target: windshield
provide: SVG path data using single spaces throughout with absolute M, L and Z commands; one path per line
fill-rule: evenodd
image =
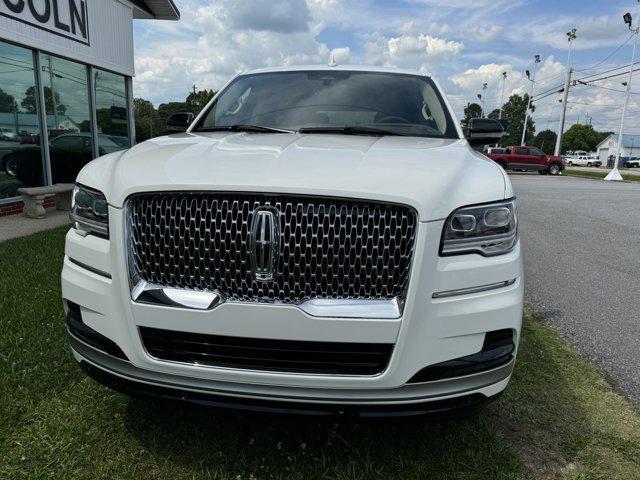
M 238 77 L 223 91 L 195 127 L 195 131 L 235 125 L 250 125 L 286 130 L 314 129 L 336 131 L 349 127 L 344 133 L 358 132 L 367 135 L 366 127 L 373 134 L 386 131 L 393 134 L 445 138 L 458 138 L 455 127 L 439 92 L 430 78 L 422 76 L 390 73 L 339 71 L 295 71 L 252 74 Z

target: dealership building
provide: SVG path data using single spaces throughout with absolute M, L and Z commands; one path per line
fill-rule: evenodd
M 0 0 L 0 215 L 20 212 L 22 207 L 17 189 L 24 186 L 38 186 L 73 182 L 80 168 L 93 159 L 110 152 L 130 147 L 135 140 L 132 86 L 134 71 L 133 25 L 135 19 L 178 20 L 179 13 L 172 0 Z

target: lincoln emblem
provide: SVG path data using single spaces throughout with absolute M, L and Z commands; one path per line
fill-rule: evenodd
M 260 207 L 254 211 L 251 227 L 249 234 L 250 240 L 251 264 L 253 277 L 257 281 L 265 282 L 273 280 L 276 272 L 280 241 L 278 223 L 278 211 L 269 207 Z

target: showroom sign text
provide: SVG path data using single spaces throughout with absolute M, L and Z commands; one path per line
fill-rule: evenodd
M 84 44 L 89 45 L 89 36 L 87 6 L 86 0 L 0 0 L 0 15 L 11 18 L 51 33 L 65 37 Z

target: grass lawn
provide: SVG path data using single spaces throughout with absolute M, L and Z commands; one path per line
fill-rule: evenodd
M 170 403 L 135 400 L 113 392 L 84 377 L 67 348 L 59 288 L 59 277 L 65 228 L 0 243 L 0 479 L 98 479 L 102 478 L 189 479 L 261 479 L 265 478 L 356 479 L 400 478 L 459 479 L 617 479 L 640 479 L 640 414 L 613 391 L 601 376 L 555 335 L 552 329 L 526 315 L 520 354 L 511 384 L 502 399 L 475 417 L 444 423 L 426 423 L 422 421 L 371 423 L 330 422 L 275 416 L 228 413 Z
M 564 176 L 565 175 L 577 176 L 596 179 L 604 179 L 609 172 L 609 170 L 603 171 L 587 171 L 577 170 L 568 168 L 563 171 Z M 620 173 L 624 180 L 637 182 L 640 181 L 640 175 L 634 174 L 626 174 L 622 172 Z

